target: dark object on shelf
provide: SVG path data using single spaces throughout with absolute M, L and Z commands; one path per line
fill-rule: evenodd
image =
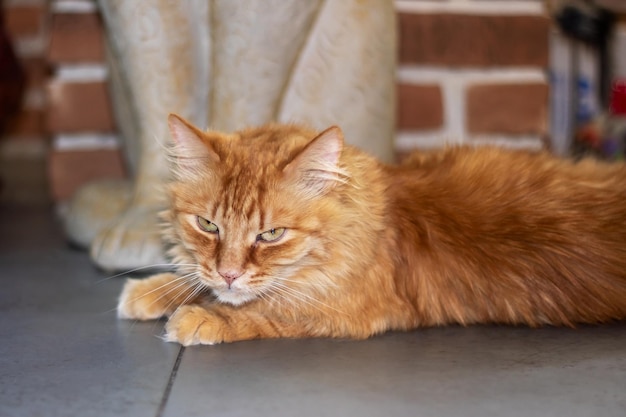
M 15 54 L 9 37 L 4 27 L 4 18 L 1 6 L 0 8 L 0 134 L 4 129 L 5 125 L 9 118 L 19 109 L 25 85 L 25 77 L 24 72 Z
M 604 159 L 613 160 L 622 160 L 626 159 L 626 79 L 621 79 L 614 82 L 611 92 L 609 111 L 601 116 L 582 125 L 577 129 L 575 141 L 575 154 L 580 155 L 593 155 Z
M 609 97 L 610 88 L 609 59 L 608 42 L 612 33 L 614 25 L 616 19 L 613 13 L 601 7 L 596 6 L 588 2 L 578 2 L 565 5 L 555 17 L 560 28 L 565 35 L 589 45 L 597 49 L 599 57 L 598 66 L 600 93 L 600 98 L 601 102 L 607 102 Z

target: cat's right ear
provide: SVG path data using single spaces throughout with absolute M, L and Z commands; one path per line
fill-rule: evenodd
M 305 196 L 317 196 L 323 194 L 337 184 L 345 182 L 348 174 L 339 164 L 344 142 L 343 133 L 339 127 L 334 126 L 325 130 L 316 137 L 290 162 L 283 169 L 285 179 Z
M 178 168 L 184 171 L 196 171 L 202 167 L 206 167 L 208 162 L 220 162 L 220 157 L 206 140 L 204 133 L 195 127 L 190 123 L 178 115 L 170 114 L 168 117 L 168 122 L 170 133 L 174 143 L 172 154 Z

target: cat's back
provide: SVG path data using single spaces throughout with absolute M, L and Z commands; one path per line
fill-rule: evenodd
M 492 193 L 529 192 L 538 192 L 543 189 L 549 189 L 553 192 L 567 193 L 576 190 L 590 189 L 600 193 L 603 189 L 616 196 L 626 197 L 626 165 L 620 162 L 610 163 L 587 158 L 578 161 L 556 157 L 544 151 L 526 151 L 505 149 L 491 146 L 475 147 L 464 146 L 428 152 L 417 152 L 409 156 L 399 168 L 399 175 L 416 183 L 427 184 L 433 187 L 445 187 L 451 190 L 459 187 L 469 192 L 491 191 Z
M 463 323 L 482 322 L 571 324 L 577 322 L 599 322 L 625 315 L 626 277 L 626 166 L 622 163 L 606 163 L 589 159 L 578 161 L 557 158 L 546 152 L 524 152 L 489 147 L 475 148 L 460 147 L 435 152 L 414 154 L 392 172 L 390 217 L 396 220 L 397 244 L 404 256 L 399 270 L 415 270 L 407 285 L 425 322 L 436 323 L 459 322 Z
M 577 236 L 587 235 L 590 241 L 607 239 L 626 242 L 626 166 L 622 163 L 608 163 L 587 159 L 576 161 L 558 158 L 546 152 L 515 151 L 490 147 L 471 148 L 462 147 L 427 153 L 419 153 L 412 156 L 392 173 L 393 180 L 389 190 L 395 217 L 410 219 L 413 224 L 427 221 L 431 231 L 437 230 L 443 235 L 452 236 L 468 245 L 495 237 L 517 236 L 527 241 L 546 239 L 556 235 L 568 235 L 572 243 L 578 242 Z

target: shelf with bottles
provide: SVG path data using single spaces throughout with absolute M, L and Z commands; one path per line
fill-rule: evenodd
M 583 120 L 576 129 L 573 152 L 575 156 L 591 155 L 608 160 L 626 160 L 626 79 L 619 79 L 613 82 L 610 98 L 610 103 L 607 111 L 587 120 Z

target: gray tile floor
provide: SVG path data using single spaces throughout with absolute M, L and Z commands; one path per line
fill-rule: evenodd
M 122 278 L 105 279 L 107 275 L 94 269 L 85 253 L 68 249 L 51 215 L 42 210 L 0 209 L 0 416 L 271 416 L 622 416 L 626 416 L 626 324 L 571 329 L 549 328 L 536 330 L 506 327 L 436 328 L 404 334 L 390 334 L 360 342 L 329 340 L 280 340 L 244 342 L 228 345 L 182 348 L 159 339 L 164 322 L 136 323 L 116 320 L 113 309 L 122 283 Z

